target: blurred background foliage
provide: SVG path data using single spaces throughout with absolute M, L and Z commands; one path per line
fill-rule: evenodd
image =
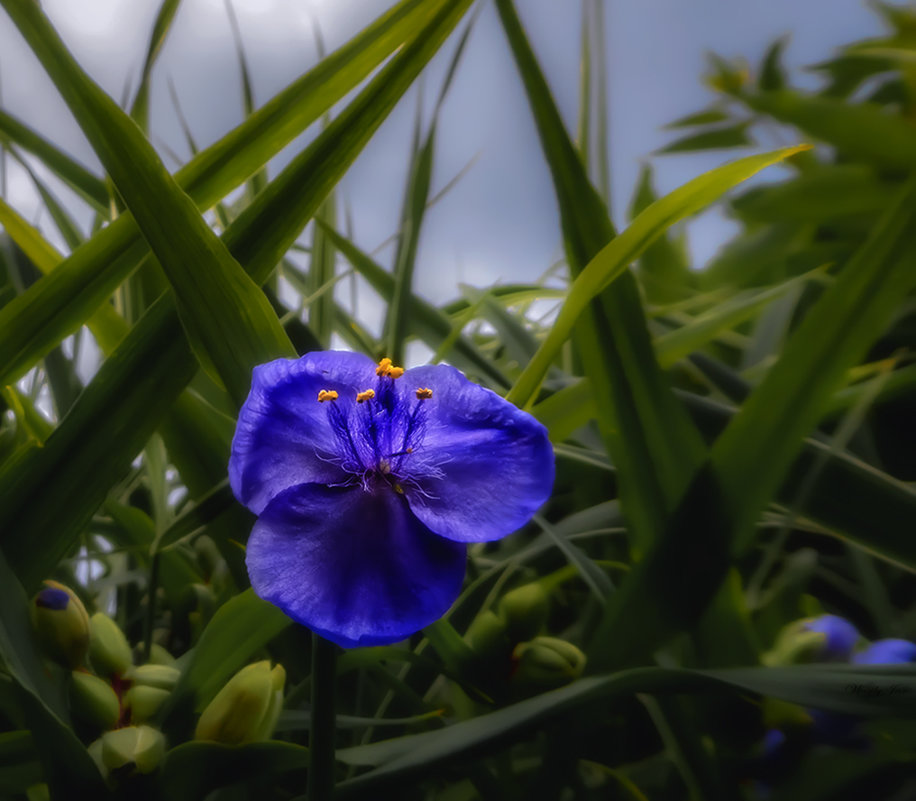
M 170 176 L 146 138 L 150 76 L 180 2 L 164 0 L 150 37 L 137 93 L 120 107 L 97 87 L 67 52 L 36 3 L 0 0 L 66 101 L 106 171 L 95 175 L 14 116 L 0 110 L 2 156 L 28 169 L 65 251 L 0 198 L 0 797 L 184 798 L 302 798 L 310 740 L 311 638 L 249 590 L 242 557 L 252 517 L 234 501 L 225 479 L 229 444 L 253 365 L 280 356 L 340 346 L 401 361 L 415 344 L 533 412 L 549 429 L 559 468 L 553 499 L 525 529 L 501 542 L 470 547 L 466 588 L 446 618 L 402 645 L 349 651 L 338 658 L 335 780 L 340 798 L 469 799 L 906 799 L 914 796 L 916 673 L 910 665 L 879 669 L 824 663 L 800 620 L 830 612 L 853 622 L 865 640 L 916 637 L 916 364 L 916 184 L 916 14 L 907 7 L 878 4 L 888 35 L 848 45 L 816 69 L 821 88 L 800 90 L 782 65 L 783 40 L 753 66 L 714 56 L 705 80 L 716 97 L 709 106 L 671 124 L 671 143 L 657 155 L 783 143 L 786 149 L 729 163 L 659 199 L 649 165 L 632 191 L 631 226 L 617 234 L 606 211 L 610 188 L 602 43 L 588 34 L 602 4 L 584 0 L 579 129 L 567 132 L 510 0 L 495 2 L 555 184 L 566 258 L 527 283 L 458 287 L 453 301 L 435 306 L 414 291 L 418 246 L 430 204 L 437 122 L 477 13 L 471 0 L 404 0 L 255 111 L 242 47 L 238 47 L 247 120 L 202 151 L 186 129 L 192 159 Z M 357 246 L 335 185 L 439 47 L 452 59 L 429 119 L 418 112 L 392 257 L 386 264 Z M 784 164 L 723 201 L 740 230 L 706 265 L 689 263 L 682 223 L 765 166 Z M 88 233 L 31 166 L 39 163 L 76 192 L 96 217 Z M 375 329 L 356 314 L 356 275 L 385 305 L 383 326 Z M 320 132 L 275 176 L 264 165 L 312 124 Z M 77 367 L 95 344 L 103 356 L 85 387 Z

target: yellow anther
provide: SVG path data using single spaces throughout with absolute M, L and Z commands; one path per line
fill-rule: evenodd
M 432 389 L 428 388 L 416 388 L 416 395 L 417 399 L 422 400 L 431 398 L 433 395 Z
M 356 398 L 358 403 L 362 403 L 366 401 L 370 400 L 375 397 L 375 391 L 370 388 L 358 393 Z
M 376 369 L 376 375 L 381 376 L 385 376 L 393 378 L 399 378 L 404 372 L 404 368 L 393 366 L 392 360 L 386 356 L 379 363 Z
M 338 391 L 323 389 L 319 391 L 317 398 L 318 402 L 333 401 L 338 399 Z

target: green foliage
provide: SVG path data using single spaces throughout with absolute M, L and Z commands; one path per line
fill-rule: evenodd
M 255 111 L 251 75 L 230 5 L 246 120 L 171 175 L 147 138 L 155 60 L 180 14 L 177 0 L 163 0 L 144 47 L 136 93 L 127 114 L 75 63 L 36 2 L 0 1 L 63 97 L 106 172 L 97 176 L 13 116 L 0 109 L 0 157 L 19 160 L 47 210 L 48 225 L 34 225 L 0 199 L 0 797 L 175 799 L 317 798 L 333 784 L 336 798 L 473 799 L 755 799 L 761 781 L 776 799 L 903 798 L 910 791 L 916 669 L 911 665 L 774 665 L 778 634 L 788 626 L 808 648 L 821 640 L 790 624 L 826 611 L 851 619 L 865 638 L 915 638 L 916 270 L 916 16 L 904 7 L 877 6 L 891 30 L 885 38 L 852 44 L 815 70 L 826 79 L 818 91 L 799 90 L 781 62 L 787 40 L 774 42 L 756 72 L 714 56 L 709 107 L 671 123 L 672 141 L 653 157 L 754 147 L 659 198 L 647 163 L 632 193 L 629 225 L 618 233 L 611 223 L 602 3 L 583 0 L 579 130 L 569 135 L 512 0 L 496 0 L 498 18 L 536 125 L 559 213 L 565 262 L 524 284 L 464 288 L 453 302 L 436 306 L 418 294 L 419 244 L 432 209 L 442 108 L 477 20 L 471 0 L 403 0 Z M 464 590 L 446 617 L 402 644 L 337 653 L 252 593 L 243 564 L 252 519 L 228 489 L 226 467 L 236 412 L 257 362 L 335 345 L 339 337 L 351 348 L 401 361 L 416 342 L 531 412 L 547 426 L 558 459 L 554 496 L 528 526 L 502 542 L 471 546 Z M 420 100 L 391 261 L 385 265 L 354 243 L 339 182 L 395 106 L 443 47 L 451 59 L 429 115 Z M 691 265 L 685 227 L 693 215 L 721 201 L 740 229 L 708 264 Z M 375 330 L 342 303 L 347 272 L 384 304 L 383 324 Z M 760 753 L 766 730 L 780 727 L 794 748 L 788 769 L 771 775 Z M 811 708 L 846 717 L 854 737 L 818 743 Z M 70 587 L 68 611 L 36 610 L 29 600 L 48 578 Z M 313 124 L 320 130 L 271 178 L 265 164 Z M 63 183 L 98 220 L 88 232 L 55 193 Z M 102 354 L 86 387 L 75 368 L 90 337 Z M 774 122 L 792 147 L 766 148 Z

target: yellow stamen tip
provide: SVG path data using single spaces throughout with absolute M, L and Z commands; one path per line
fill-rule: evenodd
M 323 389 L 319 391 L 317 398 L 318 402 L 333 401 L 338 399 L 338 391 Z
M 385 376 L 393 378 L 399 378 L 404 372 L 404 368 L 393 366 L 392 360 L 386 356 L 385 358 L 381 359 L 376 369 L 376 375 L 381 376 Z
M 371 388 L 358 393 L 356 398 L 358 403 L 362 403 L 366 401 L 370 400 L 375 397 L 375 391 Z
M 432 397 L 433 393 L 432 389 L 428 388 L 416 388 L 416 396 L 418 400 L 428 399 Z

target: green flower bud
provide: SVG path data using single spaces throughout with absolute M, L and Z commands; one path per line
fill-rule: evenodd
M 180 671 L 176 668 L 163 665 L 147 664 L 127 670 L 126 677 L 132 680 L 134 684 L 171 691 L 175 686 L 180 676 Z
M 101 729 L 110 729 L 117 725 L 120 715 L 120 706 L 118 697 L 108 682 L 88 672 L 73 671 L 70 689 L 70 705 L 74 717 L 88 724 Z
M 549 596 L 539 582 L 533 582 L 512 590 L 502 597 L 498 605 L 498 613 L 506 622 L 508 636 L 513 643 L 526 641 L 536 637 L 546 623 L 549 610 Z
M 89 619 L 90 635 L 89 654 L 90 662 L 97 673 L 102 676 L 123 675 L 132 664 L 132 658 L 131 649 L 123 633 L 113 619 L 103 613 L 98 612 Z
M 762 655 L 761 660 L 766 666 L 783 666 L 816 661 L 815 657 L 822 648 L 825 639 L 824 635 L 818 632 L 804 631 L 797 627 L 794 631 L 784 630 L 772 649 Z
M 163 647 L 157 643 L 153 643 L 150 649 L 148 662 L 151 664 L 173 667 L 176 665 L 176 659 Z
M 133 724 L 144 723 L 156 714 L 170 695 L 168 690 L 152 686 L 134 685 L 124 694 L 124 703 L 130 711 L 130 719 Z
M 840 616 L 825 614 L 792 622 L 784 627 L 779 634 L 773 648 L 763 656 L 763 663 L 769 665 L 787 665 L 812 662 L 848 662 L 861 637 L 854 625 Z
M 812 719 L 808 711 L 799 705 L 779 699 L 764 697 L 761 701 L 761 706 L 763 722 L 767 729 L 776 728 L 784 731 L 794 728 L 805 728 L 811 725 Z
M 88 753 L 95 763 L 103 777 L 107 779 L 108 773 L 108 769 L 105 765 L 102 758 L 103 743 L 102 738 L 98 738 L 90 744 L 87 748 Z
M 504 660 L 508 658 L 511 645 L 506 633 L 507 628 L 503 618 L 488 610 L 475 617 L 464 636 L 465 641 L 474 652 L 483 660 L 489 661 L 498 659 L 501 655 Z
M 26 790 L 26 801 L 50 801 L 50 793 L 48 785 L 42 782 L 29 786 Z
M 44 587 L 33 598 L 30 608 L 31 621 L 42 649 L 51 659 L 68 668 L 76 668 L 83 664 L 89 643 L 89 617 L 81 601 L 72 590 L 58 582 L 47 580 Z
M 554 688 L 570 683 L 581 675 L 585 666 L 586 658 L 583 652 L 573 644 L 555 637 L 539 636 L 529 642 L 519 644 L 512 653 L 516 663 L 516 668 L 512 678 L 513 685 L 526 691 Z
M 106 772 L 114 771 L 133 764 L 140 774 L 150 773 L 158 767 L 165 755 L 165 738 L 161 732 L 148 725 L 126 727 L 109 732 L 101 737 L 101 760 Z
M 269 661 L 265 660 L 244 667 L 230 679 L 205 709 L 200 718 L 195 733 L 195 739 L 216 741 L 227 744 L 240 744 L 270 739 L 282 706 L 282 695 L 285 682 L 285 670 L 279 663 L 271 670 Z
M 197 556 L 201 571 L 202 576 L 206 579 L 209 584 L 212 580 L 213 576 L 225 571 L 225 563 L 215 543 L 209 536 L 204 535 L 196 538 L 192 546 Z

